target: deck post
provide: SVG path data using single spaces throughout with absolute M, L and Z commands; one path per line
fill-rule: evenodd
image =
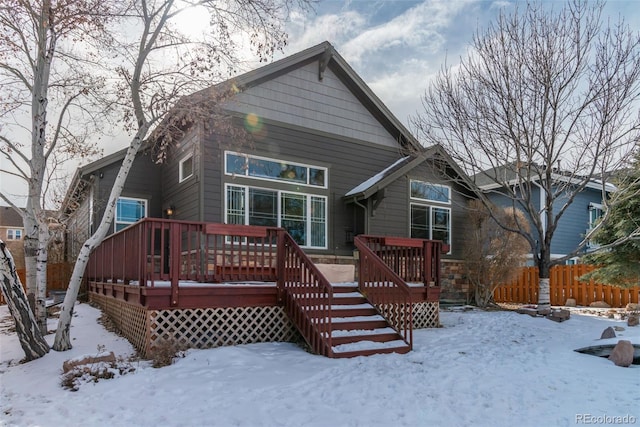
M 434 242 L 426 239 L 423 243 L 424 265 L 423 273 L 424 275 L 424 283 L 425 287 L 429 287 L 433 274 L 432 270 L 433 266 L 433 252 Z
M 170 268 L 171 294 L 171 301 L 170 305 L 174 307 L 178 305 L 179 293 L 180 266 L 181 244 L 180 223 L 170 223 Z
M 283 304 L 284 300 L 285 267 L 285 258 L 286 254 L 285 247 L 285 233 L 284 229 L 277 229 L 276 256 L 276 267 L 277 289 L 277 299 L 279 304 Z

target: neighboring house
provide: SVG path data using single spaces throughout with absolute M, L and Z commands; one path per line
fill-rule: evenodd
M 23 242 L 24 232 L 23 221 L 21 216 L 16 210 L 11 207 L 4 206 L 0 206 L 0 240 L 3 240 L 7 246 L 13 257 L 16 265 L 16 269 L 21 270 L 25 268 L 24 251 L 24 240 Z
M 615 186 L 597 179 L 591 179 L 583 190 L 577 193 L 559 221 L 551 242 L 551 258 L 555 259 L 563 257 L 576 250 L 583 241 L 585 237 L 603 215 L 603 184 L 605 189 L 604 196 L 615 190 Z M 476 182 L 480 189 L 488 192 L 490 198 L 497 204 L 505 204 L 507 199 L 499 193 L 503 184 L 516 189 L 519 184 L 514 167 L 495 168 L 475 176 Z M 534 174 L 530 179 L 531 200 L 534 207 L 540 214 L 540 221 L 544 224 L 546 220 L 544 212 L 541 208 L 544 204 L 544 193 L 537 183 L 538 179 Z M 552 178 L 559 184 L 553 188 L 559 189 L 561 185 L 571 185 L 571 176 L 556 171 Z M 576 256 L 567 260 L 566 264 L 574 264 L 579 262 L 581 255 L 596 248 L 595 244 L 588 242 Z M 559 196 L 555 201 L 554 212 L 558 212 L 566 200 Z M 501 183 L 497 184 L 495 176 L 500 178 Z
M 459 260 L 462 255 L 467 222 L 464 207 L 469 194 L 451 182 L 447 174 L 463 174 L 440 147 L 423 148 L 327 41 L 318 45 L 233 79 L 238 92 L 224 107 L 239 125 L 254 131 L 254 141 L 250 146 L 234 144 L 199 123 L 186 128 L 183 138 L 170 146 L 164 162 L 158 165 L 149 150 L 141 152 L 136 160 L 117 205 L 112 231 L 121 230 L 144 216 L 182 220 L 284 227 L 303 249 L 318 262 L 352 264 L 354 260 L 353 236 L 360 234 L 440 239 L 450 246 L 447 260 Z M 63 207 L 70 219 L 67 224 L 67 252 L 72 257 L 101 219 L 108 196 L 124 155 L 123 150 L 78 169 Z M 464 282 L 462 269 L 456 263 L 455 272 L 444 275 L 459 286 Z

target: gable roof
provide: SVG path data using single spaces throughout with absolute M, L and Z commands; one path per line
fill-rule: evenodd
M 24 228 L 22 216 L 12 207 L 6 206 L 0 206 L 0 227 L 9 227 Z
M 256 86 L 267 81 L 286 74 L 295 69 L 317 61 L 318 65 L 318 77 L 321 81 L 328 66 L 345 86 L 369 112 L 402 147 L 419 150 L 421 146 L 416 138 L 411 133 L 384 104 L 327 40 L 321 43 L 261 67 L 237 76 L 213 86 L 183 97 L 177 103 L 173 110 L 177 112 L 179 105 L 186 106 L 207 99 L 212 92 L 232 90 L 232 92 L 242 91 Z M 170 112 L 156 128 L 161 129 L 171 121 Z M 176 122 L 185 122 L 180 119 Z
M 509 164 L 500 166 L 494 168 L 488 169 L 473 176 L 473 180 L 478 187 L 483 190 L 490 190 L 507 185 L 511 186 L 520 183 L 520 177 L 525 178 L 530 174 L 531 181 L 539 181 L 541 174 L 535 172 L 540 167 L 534 164 L 530 173 L 525 166 L 520 166 L 520 175 L 517 170 L 516 163 Z M 552 180 L 568 183 L 575 183 L 582 182 L 585 177 L 573 175 L 569 173 L 554 169 L 552 176 Z M 611 183 L 595 177 L 589 179 L 586 188 L 601 190 L 604 184 L 606 191 L 611 192 L 616 190 L 616 186 Z
M 417 154 L 413 154 L 400 159 L 347 192 L 343 198 L 348 202 L 352 202 L 367 199 L 386 187 L 424 162 L 429 159 L 438 159 L 446 163 L 455 173 L 460 180 L 469 188 L 473 188 L 468 177 L 459 167 L 440 145 L 433 145 L 433 146 L 420 150 Z

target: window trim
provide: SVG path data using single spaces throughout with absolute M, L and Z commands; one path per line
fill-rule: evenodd
M 415 200 L 423 202 L 432 203 L 437 203 L 445 205 L 451 205 L 452 201 L 451 202 L 452 196 L 452 190 L 451 186 L 435 183 L 430 182 L 411 178 L 409 181 L 409 192 L 410 200 Z M 443 201 L 424 198 L 416 197 L 412 196 L 411 186 L 413 182 L 416 182 L 424 184 L 435 187 L 443 188 L 447 189 L 448 195 L 447 201 Z
M 126 224 L 125 229 L 126 226 L 134 224 L 136 222 L 125 222 L 117 220 L 118 214 L 118 200 L 129 200 L 139 202 L 144 202 L 144 215 L 142 218 L 147 218 L 149 213 L 148 210 L 149 206 L 148 199 L 139 198 L 123 196 L 120 196 L 116 201 L 116 203 L 113 221 L 113 226 L 114 232 L 118 232 L 117 225 L 120 224 Z
M 273 158 L 225 150 L 224 155 L 224 174 L 228 176 L 240 176 L 252 179 L 262 180 L 270 182 L 285 183 L 293 185 L 300 185 L 311 188 L 327 189 L 329 179 L 328 172 L 328 168 L 320 166 L 292 161 Z M 307 182 L 305 183 L 289 180 L 269 178 L 249 175 L 249 170 L 247 167 L 244 174 L 228 173 L 228 155 L 234 155 L 244 157 L 248 160 L 251 159 L 256 159 L 279 163 L 284 163 L 292 166 L 303 167 L 307 169 Z M 324 182 L 322 186 L 310 184 L 309 182 L 310 176 L 310 169 L 324 170 Z M 308 193 L 300 193 L 304 195 Z
M 17 241 L 22 240 L 23 236 L 23 229 L 19 228 L 8 228 L 6 231 L 6 236 L 7 240 Z M 11 232 L 11 237 L 10 235 Z
M 179 161 L 179 181 L 177 182 L 181 183 L 190 178 L 194 176 L 195 166 L 194 156 L 193 153 L 190 153 L 185 156 Z M 191 172 L 188 176 L 184 176 L 184 169 L 183 167 L 185 162 L 191 158 L 192 162 Z
M 594 227 L 596 221 L 601 218 L 604 214 L 604 207 L 603 205 L 598 203 L 590 202 L 588 206 L 588 216 L 589 214 L 588 223 L 588 231 L 592 230 Z M 600 214 L 593 222 L 592 219 L 592 213 L 595 212 L 597 213 L 599 210 Z
M 244 188 L 244 213 L 244 225 L 248 224 L 249 218 L 250 189 L 270 191 L 276 193 L 277 199 L 277 205 L 276 209 L 277 215 L 277 227 L 282 227 L 282 194 L 301 195 L 306 197 L 306 202 L 305 231 L 308 243 L 312 240 L 311 236 L 312 220 L 311 214 L 312 210 L 312 198 L 315 197 L 324 200 L 324 225 L 323 229 L 324 237 L 324 246 L 299 245 L 302 249 L 327 250 L 329 246 L 329 228 L 328 224 L 329 204 L 329 198 L 323 195 L 317 194 L 283 190 L 265 187 L 261 187 L 231 183 L 225 183 L 224 188 L 224 222 L 229 224 L 229 207 L 228 192 L 230 187 Z
M 410 202 L 409 207 L 409 219 L 408 223 L 409 227 L 409 236 L 412 237 L 412 230 L 413 226 L 412 217 L 412 206 L 420 206 L 428 209 L 429 221 L 429 240 L 433 240 L 433 220 L 432 222 L 433 214 L 433 208 L 437 209 L 446 210 L 448 213 L 448 217 L 449 221 L 448 228 L 449 242 L 443 241 L 443 244 L 449 245 L 449 251 L 445 254 L 451 254 L 453 246 L 453 234 L 452 211 L 450 207 L 422 203 Z

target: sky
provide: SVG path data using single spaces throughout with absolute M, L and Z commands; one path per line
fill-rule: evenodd
M 19 365 L 22 354 L 6 305 L 0 307 L 0 425 L 6 427 L 110 426 L 117 427 L 233 427 L 379 427 L 446 427 L 469 426 L 480 427 L 614 425 L 638 425 L 640 421 L 640 365 L 618 367 L 608 359 L 579 353 L 575 349 L 627 340 L 640 345 L 640 327 L 628 327 L 624 320 L 606 318 L 607 309 L 571 308 L 571 318 L 561 323 L 508 311 L 484 311 L 460 308 L 440 311 L 441 328 L 414 330 L 414 350 L 406 354 L 390 354 L 334 360 L 308 353 L 293 343 L 263 343 L 189 351 L 172 365 L 153 369 L 148 361 L 128 360 L 134 351 L 128 341 L 106 330 L 97 322 L 100 312 L 87 304 L 77 304 L 71 326 L 72 349 L 65 352 L 52 352 L 34 361 Z M 124 360 L 116 366 L 134 371 L 124 375 L 104 364 L 84 365 L 88 370 L 110 369 L 115 378 L 93 381 L 94 377 L 86 373 L 73 381 L 76 391 L 61 388 L 63 361 L 111 353 Z M 604 328 L 616 328 L 616 338 L 599 340 Z M 49 330 L 56 327 L 55 319 L 50 319 Z M 50 344 L 54 334 L 45 336 Z
M 495 19 L 501 9 L 510 10 L 523 1 L 451 0 L 320 0 L 315 7 L 315 13 L 302 14 L 294 12 L 288 25 L 289 43 L 284 52 L 278 53 L 274 59 L 279 59 L 328 40 L 401 122 L 411 130 L 410 119 L 421 112 L 421 98 L 431 79 L 443 66 L 455 66 L 467 52 L 474 33 Z M 605 15 L 616 21 L 621 14 L 632 28 L 640 30 L 640 10 L 637 0 L 610 0 L 605 7 Z M 102 142 L 105 156 L 126 147 L 129 141 L 127 137 L 123 136 Z M 14 181 L 3 175 L 0 190 L 16 189 Z M 189 27 L 202 20 L 202 16 L 192 14 L 186 16 L 185 25 Z M 561 7 L 564 2 L 556 1 L 546 1 L 554 7 Z M 259 64 L 255 62 L 247 65 L 247 71 Z M 6 160 L 0 159 L 0 166 L 6 166 Z

